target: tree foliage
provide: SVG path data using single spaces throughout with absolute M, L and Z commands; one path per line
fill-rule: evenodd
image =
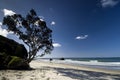
M 7 26 L 7 30 L 10 31 L 11 31 L 19 37 L 19 39 L 23 40 L 23 41 L 29 48 L 28 52 L 28 56 L 27 61 L 30 62 L 32 61 L 30 60 L 33 60 L 39 50 L 43 51 L 40 56 L 42 56 L 46 54 L 46 53 L 50 53 L 53 49 L 52 40 L 52 30 L 47 27 L 46 22 L 40 19 L 37 15 L 34 9 L 31 9 L 29 13 L 25 16 L 27 17 L 23 17 L 23 16 L 19 14 L 9 15 L 4 17 L 3 21 L 3 25 L 6 25 Z

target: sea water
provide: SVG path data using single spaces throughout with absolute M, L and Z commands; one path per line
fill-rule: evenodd
M 65 58 L 65 60 L 59 60 L 59 58 L 54 58 L 52 62 L 59 63 L 67 64 L 79 66 L 85 66 L 95 68 L 100 68 L 114 70 L 120 70 L 120 57 L 115 58 L 117 57 L 111 58 L 113 57 L 109 58 Z

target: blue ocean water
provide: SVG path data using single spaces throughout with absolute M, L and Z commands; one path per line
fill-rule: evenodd
M 65 59 L 70 59 L 76 61 L 92 61 L 105 62 L 120 62 L 120 57 L 111 57 L 107 58 L 109 57 L 105 58 L 106 57 L 102 58 L 103 57 L 99 58 L 101 57 L 98 57 L 94 58 L 67 58 Z
M 67 58 L 65 62 L 68 63 L 72 64 L 71 63 L 74 65 L 85 66 L 91 67 L 100 68 L 115 70 L 120 70 L 120 57 L 111 57 L 107 58 Z
M 114 70 L 120 70 L 120 57 L 111 57 L 107 58 L 65 58 L 65 60 L 60 60 L 60 58 L 53 58 L 53 61 L 51 62 L 60 63 L 72 65 L 79 66 L 85 66 L 95 68 L 100 68 Z M 49 60 L 48 58 L 47 61 Z

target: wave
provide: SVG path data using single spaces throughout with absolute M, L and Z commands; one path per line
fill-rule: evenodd
M 101 66 L 99 65 L 104 66 L 120 66 L 120 62 L 99 62 L 98 60 L 94 60 L 84 61 L 78 61 L 70 60 L 66 60 L 63 62 L 73 63 L 74 64 L 78 64 L 91 65 L 97 65 Z
M 96 60 L 90 60 L 90 62 L 95 62 L 95 63 L 100 61 Z
M 80 66 L 84 66 L 96 68 L 100 68 L 109 69 L 116 70 L 120 70 L 120 62 L 100 62 L 97 60 L 81 61 L 77 61 L 69 59 L 65 60 L 62 60 L 64 61 L 58 60 L 53 60 L 53 62 L 58 63 L 68 64 L 73 65 Z
M 97 60 L 91 60 L 85 61 L 81 61 L 69 59 L 62 60 L 54 59 L 53 60 L 52 62 L 56 63 L 69 64 L 69 65 L 82 66 L 92 67 L 95 68 L 93 67 L 98 68 L 111 69 L 116 70 L 120 70 L 120 62 L 100 62 Z M 46 61 L 50 61 L 48 60 L 43 60 Z

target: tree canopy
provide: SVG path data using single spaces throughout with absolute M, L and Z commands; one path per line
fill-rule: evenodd
M 10 31 L 11 31 L 19 37 L 19 39 L 23 40 L 23 41 L 29 48 L 28 52 L 28 56 L 27 61 L 30 62 L 33 60 L 39 50 L 41 50 L 41 52 L 40 56 L 44 56 L 46 54 L 51 53 L 52 49 L 53 51 L 52 38 L 52 31 L 51 29 L 47 27 L 46 22 L 40 19 L 37 15 L 37 14 L 34 9 L 31 9 L 28 14 L 24 17 L 20 14 L 16 14 L 10 15 L 5 16 L 3 20 L 3 25 L 6 25 L 7 26 L 7 30 Z

